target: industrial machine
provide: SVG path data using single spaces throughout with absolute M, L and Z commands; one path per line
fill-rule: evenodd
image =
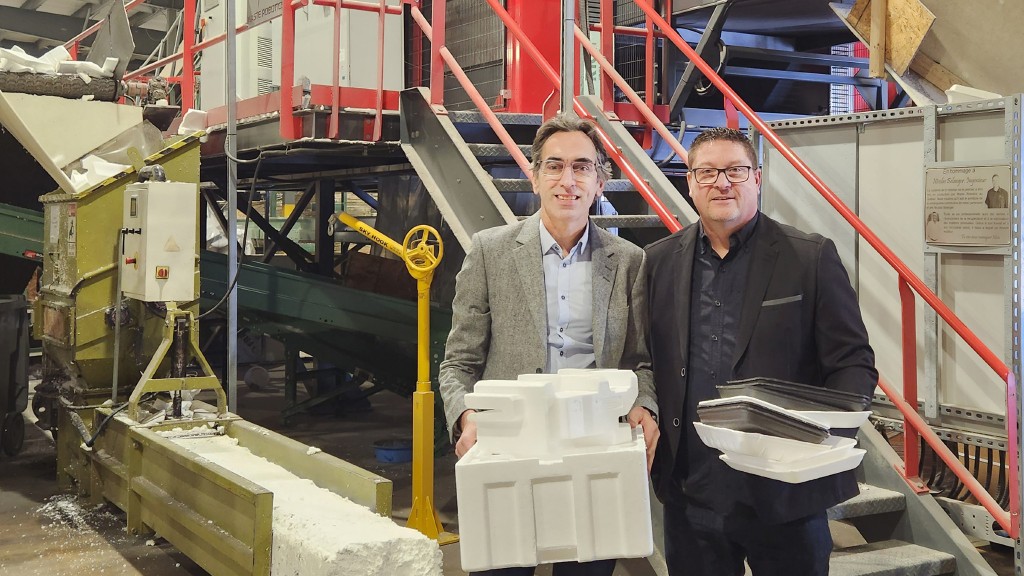
M 322 453 L 311 454 L 308 447 L 228 413 L 225 391 L 198 347 L 198 217 L 199 134 L 192 134 L 169 141 L 159 151 L 145 155 L 132 145 L 123 146 L 132 163 L 96 184 L 78 190 L 60 176 L 69 159 L 48 154 L 55 143 L 34 138 L 47 134 L 30 128 L 16 134 L 23 145 L 63 187 L 43 196 L 43 270 L 33 332 L 43 345 L 43 381 L 37 388 L 32 405 L 43 426 L 53 431 L 57 445 L 58 482 L 97 502 L 107 501 L 126 511 L 129 530 L 137 534 L 157 532 L 213 574 L 269 574 L 271 569 L 273 492 L 208 461 L 165 437 L 170 429 L 194 434 L 225 434 L 253 453 L 387 518 L 391 513 L 391 481 Z M 0 92 L 0 120 L 5 126 L 33 126 L 33 111 L 40 103 L 20 94 L 14 103 Z M 95 115 L 132 116 L 129 107 L 100 102 L 63 101 L 48 96 L 44 106 L 59 110 L 64 105 L 75 110 L 97 106 Z M 135 142 L 132 133 L 150 129 L 142 120 L 126 120 L 127 129 L 113 140 Z M 105 142 L 83 130 L 76 150 L 93 151 Z M 79 117 L 91 122 L 89 114 L 62 113 L 70 123 Z M 80 133 L 73 127 L 63 127 L 64 133 Z

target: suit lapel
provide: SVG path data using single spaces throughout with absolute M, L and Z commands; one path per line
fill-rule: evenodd
M 522 228 L 517 237 L 517 246 L 512 250 L 512 255 L 519 273 L 519 278 L 524 299 L 533 319 L 535 330 L 542 343 L 547 342 L 547 311 L 543 273 L 544 275 L 539 230 L 539 212 L 523 222 Z
M 602 236 L 606 232 L 591 223 L 590 235 L 592 271 L 592 324 L 595 361 L 598 367 L 618 368 L 603 361 L 604 347 L 611 296 L 615 274 L 618 264 L 618 256 L 607 244 Z
M 760 229 L 754 234 L 750 266 L 741 314 L 738 334 L 733 357 L 733 369 L 742 356 L 752 336 L 775 265 L 778 256 L 777 239 L 777 229 L 772 221 L 760 213 L 760 221 L 757 225 Z
M 690 313 L 690 303 L 692 288 L 692 280 L 694 253 L 699 225 L 693 224 L 680 237 L 678 252 L 678 257 L 671 260 L 677 264 L 677 270 L 673 275 L 676 279 L 674 283 L 676 287 L 677 296 L 671 300 L 674 304 L 679 337 L 678 343 L 684 366 L 688 360 L 688 352 Z M 663 312 L 651 310 L 651 314 L 659 314 Z

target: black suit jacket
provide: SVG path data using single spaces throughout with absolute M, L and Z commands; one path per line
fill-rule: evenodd
M 877 383 L 874 359 L 853 288 L 832 241 L 817 234 L 807 234 L 761 215 L 752 240 L 754 244 L 733 362 L 733 378 L 768 377 L 870 395 Z M 675 461 L 680 445 L 686 443 L 686 434 L 696 434 L 691 423 L 682 421 L 687 384 L 691 277 L 698 226 L 693 225 L 647 247 L 651 350 L 659 408 L 662 439 L 658 446 L 652 476 L 658 498 L 664 501 L 677 501 L 681 495 L 680 478 L 686 475 L 686 462 Z M 746 474 L 740 478 L 747 490 L 736 498 L 753 507 L 764 521 L 771 523 L 785 522 L 823 510 L 858 494 L 853 471 L 795 485 Z

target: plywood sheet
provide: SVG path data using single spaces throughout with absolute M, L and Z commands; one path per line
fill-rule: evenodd
M 935 15 L 919 0 L 887 0 L 886 15 L 885 59 L 897 74 L 905 73 L 935 20 Z M 849 21 L 860 36 L 864 38 L 870 38 L 871 20 L 870 0 L 857 0 L 849 14 Z
M 922 0 L 935 15 L 936 20 L 931 31 L 925 38 L 921 46 L 921 51 L 963 80 L 968 86 L 1006 96 L 1024 90 L 1024 60 L 1020 56 L 1024 51 L 1024 35 L 1020 32 L 1024 23 L 1024 2 L 1017 0 L 990 0 L 966 2 L 962 0 Z

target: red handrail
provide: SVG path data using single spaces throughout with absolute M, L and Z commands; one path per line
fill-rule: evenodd
M 598 127 L 598 133 L 606 152 L 618 166 L 665 225 L 672 232 L 679 231 L 682 227 L 676 219 L 656 195 L 648 182 L 642 178 L 604 131 Z M 490 6 L 516 38 L 522 47 L 554 86 L 559 90 L 561 86 L 559 75 L 541 54 L 514 20 L 497 0 L 486 0 Z M 574 110 L 581 118 L 592 118 L 579 102 L 578 98 L 574 98 Z
M 599 64 L 603 71 L 611 77 L 614 82 L 623 92 L 645 119 L 659 134 L 684 163 L 688 161 L 688 152 L 677 139 L 660 120 L 646 103 L 642 101 L 636 93 L 631 88 L 623 77 L 615 70 L 613 65 L 592 45 L 582 30 L 576 27 L 574 36 L 584 49 L 588 51 Z
M 636 4 L 658 25 L 672 43 L 746 116 L 748 120 L 793 166 L 854 228 L 898 274 L 903 282 L 923 299 L 1007 384 L 1007 424 L 1010 484 L 1010 515 L 997 506 L 995 510 L 986 508 L 1013 539 L 1018 536 L 1019 528 L 1018 524 L 1019 508 L 1016 432 L 1017 427 L 1015 378 L 1008 368 L 886 245 L 828 187 L 778 136 L 746 103 L 679 35 L 672 26 L 661 17 L 646 0 L 635 0 Z M 930 446 L 937 436 L 910 405 L 903 401 L 900 409 L 904 417 L 904 431 L 911 428 L 923 434 Z M 976 480 L 965 483 L 979 502 L 994 502 Z M 945 460 L 953 454 L 939 441 L 941 448 L 936 450 Z M 883 388 L 894 402 L 898 398 L 891 389 Z M 905 348 L 904 366 L 908 363 L 908 354 Z M 916 380 L 916 361 L 913 374 Z
M 427 38 L 431 43 L 432 51 L 436 49 L 438 56 L 444 60 L 473 102 L 480 110 L 486 120 L 500 140 L 506 147 L 524 174 L 531 174 L 531 168 L 530 163 L 491 109 L 459 65 L 447 47 L 433 41 L 434 30 L 417 7 L 411 6 L 411 12 L 412 18 L 420 27 Z M 438 63 L 431 63 L 431 90 L 433 90 L 433 84 L 436 70 L 441 69 L 440 75 L 443 80 L 443 67 Z

